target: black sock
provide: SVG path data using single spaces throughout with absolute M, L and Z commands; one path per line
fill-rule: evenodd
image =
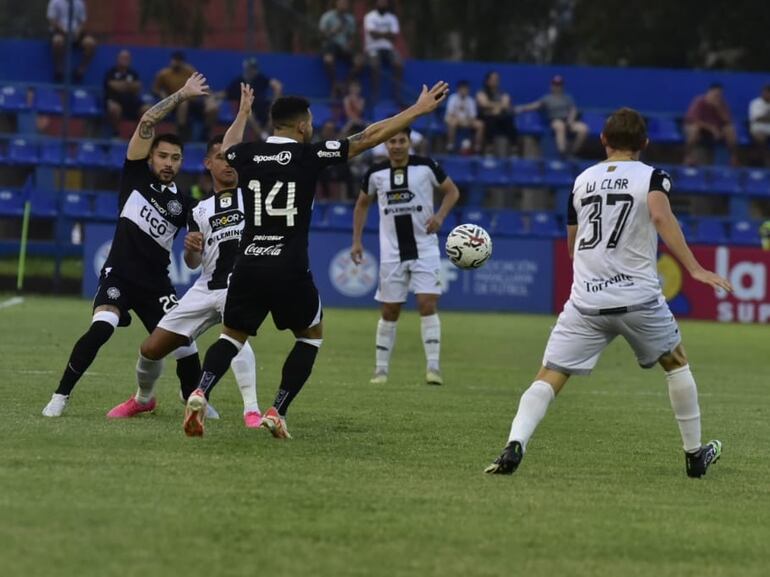
M 225 373 L 228 369 L 233 358 L 238 354 L 239 350 L 233 343 L 226 339 L 220 338 L 207 350 L 199 383 L 197 388 L 202 389 L 208 398 L 211 390 Z
M 281 385 L 273 405 L 281 416 L 285 416 L 290 404 L 303 387 L 310 375 L 318 352 L 319 347 L 298 340 L 288 356 L 283 367 Z
M 69 395 L 82 375 L 93 362 L 101 346 L 107 342 L 114 332 L 114 326 L 104 321 L 93 321 L 88 330 L 75 344 L 57 390 L 55 392 L 62 395 Z
M 183 398 L 186 401 L 189 396 L 197 387 L 201 374 L 201 368 L 200 359 L 197 352 L 193 354 L 177 360 L 176 373 L 178 377 Z

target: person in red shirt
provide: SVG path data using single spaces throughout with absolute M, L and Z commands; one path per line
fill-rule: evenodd
M 697 163 L 694 153 L 696 147 L 700 145 L 720 142 L 724 142 L 731 154 L 731 164 L 738 165 L 737 148 L 737 135 L 731 116 L 729 107 L 724 97 L 723 85 L 714 82 L 705 93 L 697 96 L 693 100 L 684 119 L 684 130 L 686 142 L 685 153 L 685 164 L 692 165 Z

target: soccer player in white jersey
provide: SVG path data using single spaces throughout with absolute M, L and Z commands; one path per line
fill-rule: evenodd
M 441 331 L 437 305 L 442 291 L 440 281 L 440 255 L 437 236 L 444 220 L 459 199 L 459 191 L 437 162 L 429 158 L 410 155 L 410 131 L 408 127 L 387 140 L 388 159 L 371 167 L 363 179 L 362 188 L 354 210 L 353 241 L 351 256 L 354 263 L 361 264 L 363 257 L 362 235 L 367 212 L 371 203 L 377 200 L 380 213 L 380 280 L 375 299 L 382 303 L 382 315 L 378 323 L 376 337 L 376 367 L 371 383 L 382 384 L 387 382 L 391 355 L 395 344 L 397 323 L 410 287 L 415 294 L 421 321 L 421 333 L 427 362 L 426 383 L 436 385 L 443 384 L 439 363 Z M 434 212 L 434 193 L 437 189 L 443 196 L 439 210 Z
M 144 412 L 152 411 L 156 405 L 154 393 L 155 384 L 162 371 L 163 358 L 179 347 L 186 346 L 211 327 L 221 323 L 227 291 L 227 281 L 238 253 L 238 246 L 244 225 L 243 197 L 235 170 L 228 164 L 221 149 L 223 137 L 219 136 L 209 140 L 204 165 L 212 175 L 214 194 L 196 205 L 191 211 L 185 243 L 185 262 L 192 268 L 202 265 L 202 274 L 179 302 L 178 306 L 164 316 L 150 336 L 142 343 L 136 369 L 138 389 L 135 395 L 112 409 L 107 416 L 111 418 L 129 418 Z M 257 400 L 256 383 L 256 363 L 253 351 L 247 342 L 230 363 L 244 402 L 244 425 L 249 428 L 260 428 L 262 419 Z M 253 93 L 250 87 L 242 84 L 241 108 L 251 109 Z M 218 417 L 213 409 L 209 409 L 208 418 Z
M 623 108 L 610 115 L 600 136 L 608 159 L 589 168 L 576 179 L 568 207 L 568 246 L 573 262 L 574 277 L 570 296 L 549 338 L 542 365 L 533 383 L 522 395 L 505 450 L 485 471 L 494 474 L 511 474 L 517 469 L 526 451 L 527 444 L 550 404 L 572 375 L 589 375 L 605 348 L 618 335 L 623 336 L 633 350 L 641 367 L 648 369 L 659 363 L 665 372 L 671 406 L 679 426 L 685 453 L 686 473 L 690 477 L 700 478 L 721 455 L 721 443 L 715 440 L 701 446 L 701 424 L 696 383 L 690 370 L 678 326 L 662 294 L 656 267 L 659 235 L 673 254 L 693 278 L 718 290 L 733 290 L 728 281 L 700 265 L 690 250 L 668 202 L 673 183 L 667 173 L 639 161 L 640 154 L 649 142 L 643 117 L 633 109 Z

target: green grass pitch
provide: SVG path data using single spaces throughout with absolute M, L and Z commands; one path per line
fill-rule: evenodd
M 770 406 L 767 327 L 684 322 L 681 327 L 701 394 L 704 440 L 716 437 L 725 442 L 722 460 L 701 480 L 686 479 L 678 431 L 670 409 L 662 370 L 638 370 L 628 346 L 617 340 L 606 352 L 592 377 L 573 379 L 555 403 L 533 439 L 521 468 L 513 477 L 488 477 L 481 471 L 502 449 L 520 393 L 532 382 L 553 318 L 547 316 L 442 313 L 444 388 L 422 385 L 424 363 L 417 316 L 408 312 L 400 322 L 390 384 L 369 386 L 377 311 L 326 311 L 326 338 L 314 374 L 288 415 L 293 441 L 276 441 L 264 431 L 249 431 L 242 427 L 240 397 L 230 374 L 218 386 L 212 398 L 224 419 L 209 423 L 203 440 L 184 437 L 173 360 L 167 361 L 156 414 L 121 422 L 106 422 L 105 412 L 132 393 L 136 350 L 144 334 L 138 322 L 113 337 L 79 385 L 66 416 L 52 421 L 39 415 L 56 384 L 74 341 L 89 323 L 90 303 L 84 300 L 28 298 L 22 304 L 0 309 L 0 576 L 202 576 L 515 576 L 767 576 L 770 565 Z M 260 404 L 264 409 L 271 403 L 291 337 L 267 327 L 252 343 L 257 353 Z M 218 332 L 214 329 L 199 343 L 202 353 Z

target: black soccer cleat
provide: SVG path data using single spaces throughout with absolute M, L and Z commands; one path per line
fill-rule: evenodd
M 719 440 L 711 440 L 696 453 L 685 453 L 686 463 L 686 472 L 689 478 L 699 478 L 706 474 L 708 467 L 718 461 L 721 456 L 722 445 Z
M 519 465 L 523 457 L 523 449 L 519 441 L 511 441 L 505 448 L 499 457 L 483 471 L 488 474 L 498 474 L 509 475 L 515 472 Z

